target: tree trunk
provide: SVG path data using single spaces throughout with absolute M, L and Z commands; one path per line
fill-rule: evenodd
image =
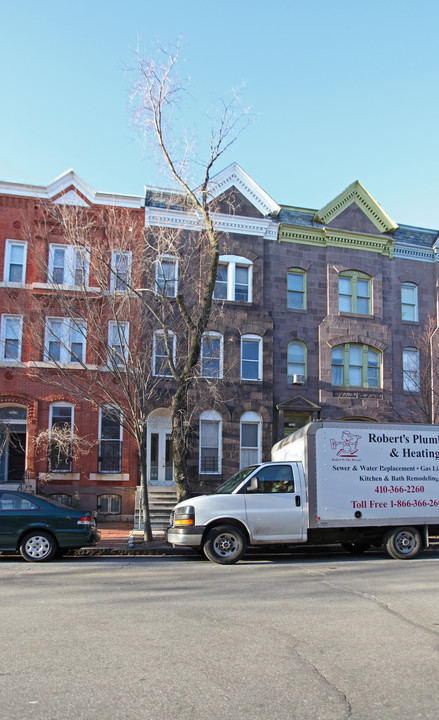
M 188 450 L 187 433 L 188 429 L 187 416 L 187 385 L 184 383 L 178 387 L 172 399 L 172 424 L 173 446 L 174 470 L 177 498 L 178 501 L 183 500 L 189 493 L 189 485 L 187 473 L 187 458 Z
M 145 433 L 142 433 L 142 439 L 139 444 L 138 450 L 140 481 L 140 485 L 142 492 L 142 496 L 141 506 L 143 526 L 144 538 L 145 542 L 151 542 L 153 538 L 152 533 L 148 495 L 147 474 L 146 438 Z

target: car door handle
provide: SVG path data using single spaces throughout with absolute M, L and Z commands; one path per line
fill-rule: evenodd
M 295 499 L 296 507 L 300 507 L 301 505 L 301 499 L 299 495 L 296 495 Z

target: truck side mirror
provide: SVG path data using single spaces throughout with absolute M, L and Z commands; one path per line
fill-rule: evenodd
M 251 478 L 250 482 L 247 487 L 246 492 L 250 493 L 253 492 L 258 492 L 260 487 L 259 484 L 259 480 L 257 476 L 255 476 Z

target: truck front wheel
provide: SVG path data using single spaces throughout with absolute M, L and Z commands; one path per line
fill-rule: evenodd
M 247 546 L 246 536 L 238 527 L 225 525 L 212 528 L 208 533 L 203 547 L 206 557 L 215 563 L 224 564 L 232 564 L 237 562 L 245 553 Z
M 422 539 L 420 533 L 416 528 L 408 526 L 409 527 L 400 527 L 390 530 L 384 535 L 383 546 L 389 556 L 395 559 L 409 559 L 415 557 L 422 547 Z

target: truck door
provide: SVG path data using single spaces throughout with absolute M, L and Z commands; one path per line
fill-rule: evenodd
M 290 464 L 275 464 L 262 466 L 249 481 L 245 495 L 247 521 L 253 542 L 267 542 L 280 543 L 292 541 L 306 541 L 306 531 L 305 518 L 306 506 L 302 481 L 299 471 L 293 472 L 294 463 Z

